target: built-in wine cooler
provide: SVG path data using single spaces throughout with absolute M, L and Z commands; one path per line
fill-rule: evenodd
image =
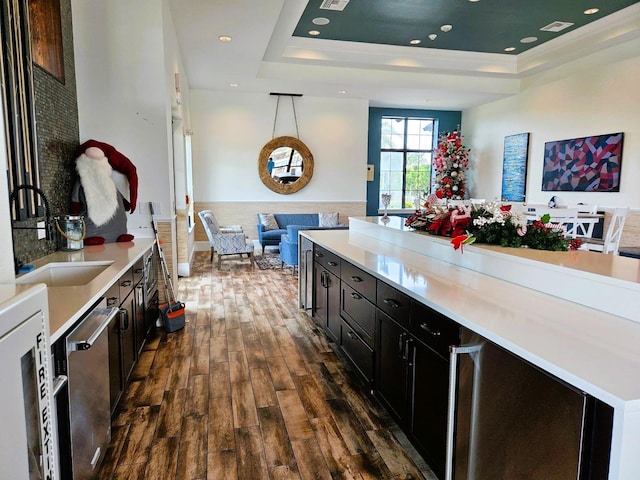
M 0 355 L 2 394 L 0 398 L 0 410 L 2 414 L 2 433 L 0 437 L 0 479 L 59 479 L 53 407 L 52 383 L 48 325 L 47 290 L 43 284 L 19 290 L 23 287 L 0 286 Z

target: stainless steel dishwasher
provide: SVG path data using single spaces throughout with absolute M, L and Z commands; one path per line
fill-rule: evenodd
M 69 403 L 69 415 L 72 471 L 74 480 L 81 480 L 93 478 L 96 468 L 103 456 L 110 442 L 111 434 L 109 371 L 108 326 L 111 321 L 119 312 L 119 308 L 106 308 L 106 300 L 102 299 L 85 317 L 66 338 Z

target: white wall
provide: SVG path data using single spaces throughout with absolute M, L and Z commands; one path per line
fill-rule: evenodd
M 464 111 L 462 129 L 466 145 L 472 148 L 472 158 L 477 166 L 474 170 L 474 186 L 471 196 L 491 199 L 500 198 L 504 136 L 530 132 L 530 142 L 526 195 L 528 203 L 546 203 L 555 192 L 542 192 L 541 185 L 545 142 L 618 132 L 624 132 L 620 193 L 557 192 L 562 204 L 582 202 L 606 207 L 621 206 L 640 207 L 640 188 L 636 185 L 640 175 L 640 89 L 637 82 L 640 77 L 640 39 L 579 60 L 523 82 L 528 87 L 519 95 Z
M 263 146 L 272 139 L 277 97 L 266 94 L 247 94 L 230 92 L 191 90 L 191 118 L 193 127 L 194 195 L 198 202 L 229 201 L 268 201 L 275 202 L 324 201 L 365 201 L 368 122 L 368 102 L 364 100 L 323 98 L 304 96 L 295 99 L 300 138 L 310 150 L 314 158 L 314 172 L 310 183 L 299 192 L 289 195 L 279 195 L 268 189 L 261 181 L 258 174 L 258 156 Z M 290 97 L 281 97 L 276 127 L 275 136 L 297 136 Z
M 174 83 L 168 84 L 169 75 L 165 66 L 163 26 L 166 4 L 163 0 L 109 0 L 72 0 L 76 73 L 81 142 L 91 138 L 111 144 L 130 159 L 137 168 L 139 177 L 138 200 L 146 205 L 149 201 L 158 202 L 161 208 L 159 218 L 173 215 L 171 135 L 171 91 Z M 153 237 L 149 216 L 138 211 L 127 216 L 129 232 L 138 237 Z

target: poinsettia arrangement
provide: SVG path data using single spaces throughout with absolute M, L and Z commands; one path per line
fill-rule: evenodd
M 433 161 L 433 166 L 435 173 L 435 193 L 438 198 L 451 199 L 458 200 L 463 199 L 466 190 L 465 173 L 469 165 L 469 155 L 470 149 L 466 148 L 462 143 L 462 137 L 456 130 L 453 133 L 447 134 L 440 139 L 436 155 Z
M 535 249 L 562 251 L 579 249 L 581 240 L 565 238 L 565 227 L 549 222 L 549 214 L 527 225 L 526 216 L 512 211 L 511 205 L 505 205 L 495 202 L 491 202 L 481 205 L 463 205 L 451 207 L 433 202 L 427 201 L 422 209 L 417 211 L 406 219 L 405 225 L 414 229 L 452 238 L 452 244 L 456 249 L 473 242 L 492 244 L 507 247 L 527 247 Z

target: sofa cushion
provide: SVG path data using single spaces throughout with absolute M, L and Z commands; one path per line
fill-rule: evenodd
M 263 239 L 274 240 L 279 241 L 282 234 L 288 233 L 286 229 L 276 229 L 274 230 L 269 230 L 262 233 L 262 237 Z
M 279 228 L 284 229 L 289 225 L 316 226 L 318 226 L 318 214 L 308 214 L 299 213 L 295 214 L 273 214 L 278 224 Z
M 319 213 L 319 227 L 335 227 L 339 225 L 339 212 L 333 212 L 331 213 Z
M 263 214 L 262 212 L 258 214 L 260 222 L 264 227 L 265 231 L 276 230 L 284 227 L 279 225 L 274 216 L 274 214 L 268 213 Z

